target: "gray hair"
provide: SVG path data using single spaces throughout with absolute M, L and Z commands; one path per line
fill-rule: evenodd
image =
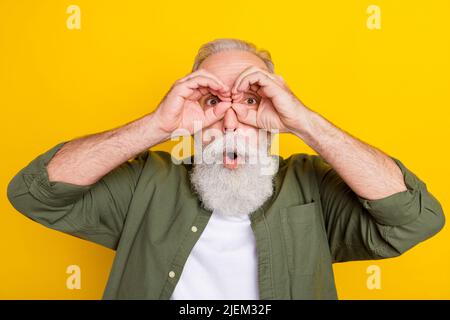
M 207 43 L 201 46 L 196 55 L 192 71 L 196 71 L 199 67 L 202 62 L 208 57 L 215 53 L 230 50 L 240 50 L 250 52 L 254 54 L 258 57 L 263 60 L 270 72 L 274 73 L 274 64 L 271 58 L 269 51 L 257 48 L 254 44 L 240 39 L 224 38 L 226 39 L 217 39 Z

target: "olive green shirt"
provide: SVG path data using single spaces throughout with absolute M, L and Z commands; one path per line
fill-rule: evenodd
M 258 256 L 258 282 L 260 299 L 337 299 L 332 264 L 338 262 L 395 257 L 435 234 L 443 227 L 445 220 L 441 206 L 422 181 L 398 160 L 392 157 L 401 170 L 408 190 L 375 200 L 367 200 L 355 194 L 330 165 L 317 155 L 295 154 L 285 159 L 279 156 L 279 169 L 274 179 L 274 194 L 257 210 L 251 214 L 251 225 L 255 236 Z M 51 228 L 103 245 L 116 251 L 116 255 L 104 294 L 103 299 L 169 299 L 180 277 L 189 254 L 208 223 L 211 213 L 202 207 L 201 202 L 191 186 L 189 176 L 192 164 L 174 164 L 169 153 L 161 151 L 146 151 L 116 168 L 94 184 L 83 186 L 61 182 L 49 182 L 46 166 L 52 157 L 67 142 L 62 142 L 36 158 L 14 176 L 8 187 L 7 195 L 13 206 L 29 218 Z

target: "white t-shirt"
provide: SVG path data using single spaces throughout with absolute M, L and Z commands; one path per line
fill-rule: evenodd
M 255 238 L 252 230 L 249 216 L 235 217 L 226 216 L 214 211 L 205 229 L 189 255 L 180 278 L 170 300 L 190 299 L 195 300 L 239 299 L 255 300 L 259 299 L 258 288 L 258 264 Z

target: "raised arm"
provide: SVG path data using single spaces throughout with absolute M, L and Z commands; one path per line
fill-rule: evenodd
M 60 143 L 36 158 L 14 176 L 8 186 L 7 194 L 10 202 L 17 210 L 31 219 L 51 228 L 115 249 L 120 238 L 129 207 L 141 174 L 145 167 L 158 166 L 158 157 L 149 155 L 147 149 L 169 138 L 173 134 L 193 134 L 193 121 L 201 121 L 205 127 L 220 119 L 230 106 L 230 102 L 223 102 L 204 111 L 198 101 L 202 95 L 200 91 L 210 90 L 221 96 L 220 91 L 228 91 L 213 77 L 201 71 L 191 74 L 176 82 L 155 111 L 137 120 L 112 130 Z
M 247 90 L 254 88 L 262 98 L 258 110 L 248 110 L 237 104 L 232 105 L 242 122 L 264 129 L 292 133 L 301 139 L 320 155 L 311 158 L 315 160 L 312 169 L 316 175 L 324 217 L 324 221 L 333 260 L 340 261 L 383 258 L 397 256 L 422 241 L 429 238 L 441 230 L 445 222 L 445 217 L 440 203 L 428 190 L 425 183 L 403 165 L 400 161 L 361 141 L 335 126 L 320 115 L 304 106 L 288 87 L 280 76 L 252 67 L 242 73 L 236 82 L 232 92 L 232 97 L 238 96 Z
M 47 167 L 49 180 L 70 183 L 80 185 L 90 185 L 96 182 L 109 172 L 131 158 L 157 144 L 167 139 L 167 133 L 163 132 L 155 118 L 155 114 L 151 113 L 139 119 L 118 128 L 103 132 L 75 139 L 66 143 L 52 158 Z

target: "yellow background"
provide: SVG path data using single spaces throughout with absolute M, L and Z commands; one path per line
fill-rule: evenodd
M 111 128 L 135 119 L 153 110 L 174 81 L 188 73 L 198 47 L 205 42 L 221 37 L 243 38 L 271 51 L 278 73 L 284 76 L 291 88 L 307 105 L 350 133 L 400 159 L 425 182 L 447 211 L 450 205 L 448 160 L 450 90 L 450 2 L 445 0 L 409 1 L 250 1 L 234 0 L 223 2 L 209 1 L 42 1 L 0 0 L 0 51 L 1 163 L 0 182 L 3 191 L 0 200 L 0 298 L 96 299 L 101 297 L 115 252 L 99 246 L 40 226 L 15 211 L 6 199 L 6 187 L 13 175 L 35 157 L 61 141 Z M 334 265 L 338 292 L 341 299 L 387 299 L 450 298 L 450 233 L 447 225 L 441 233 L 398 258 L 381 261 L 368 261 Z M 295 137 L 282 136 L 280 149 L 283 157 L 293 153 L 313 151 Z M 66 267 L 73 264 L 81 266 L 81 290 L 67 290 L 66 285 Z M 366 8 L 373 3 L 381 7 L 382 30 L 368 30 Z M 73 3 L 81 7 L 81 30 L 68 30 L 66 8 Z M 380 266 L 382 289 L 368 290 L 366 268 L 373 264 Z M 167 143 L 156 148 L 170 150 Z

